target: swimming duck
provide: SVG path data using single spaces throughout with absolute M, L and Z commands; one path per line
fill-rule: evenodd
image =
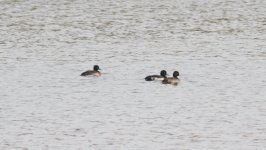
M 161 82 L 164 84 L 171 84 L 175 85 L 179 84 L 180 80 L 178 77 L 179 76 L 179 72 L 178 71 L 174 71 L 173 73 L 173 77 L 166 78 Z
M 161 81 L 165 79 L 167 74 L 168 73 L 164 70 L 163 69 L 160 73 L 160 75 L 152 75 L 145 77 L 145 80 L 148 81 L 161 80 Z
M 81 76 L 85 76 L 92 75 L 97 77 L 101 76 L 101 72 L 97 71 L 100 70 L 101 70 L 98 65 L 94 65 L 93 70 L 89 70 L 82 73 Z

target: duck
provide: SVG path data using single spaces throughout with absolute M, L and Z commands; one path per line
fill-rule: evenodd
M 160 75 L 150 75 L 146 77 L 145 78 L 146 81 L 150 81 L 159 80 L 161 81 L 165 79 L 167 74 L 168 73 L 164 70 L 163 69 L 160 73 Z
M 89 70 L 82 73 L 81 74 L 80 76 L 89 76 L 90 75 L 94 76 L 99 77 L 101 76 L 101 72 L 100 72 L 97 70 L 101 70 L 98 65 L 94 65 L 93 70 Z
M 169 84 L 178 85 L 180 83 L 180 79 L 178 78 L 179 74 L 179 72 L 178 71 L 174 71 L 173 73 L 173 77 L 166 78 L 161 82 L 164 84 Z

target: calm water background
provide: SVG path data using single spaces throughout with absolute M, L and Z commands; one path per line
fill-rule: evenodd
M 133 1 L 61 0 L 57 1 L 39 0 L 0 0 L 0 117 L 0 150 L 23 149 L 65 149 L 126 150 L 133 149 L 154 150 L 203 149 L 266 150 L 266 45 L 266 0 L 168 0 L 164 1 L 156 0 Z M 158 74 L 163 68 L 171 75 L 174 70 L 180 71 L 182 83 L 178 86 L 163 85 L 158 82 L 144 82 L 144 76 L 151 74 Z M 100 78 L 89 78 L 79 77 L 80 73 L 91 68 L 95 64 L 99 64 L 104 75 Z

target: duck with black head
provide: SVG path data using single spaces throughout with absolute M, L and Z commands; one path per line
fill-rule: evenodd
M 160 73 L 160 75 L 150 75 L 146 77 L 145 78 L 146 81 L 150 81 L 159 80 L 161 81 L 165 79 L 167 74 L 168 73 L 164 70 L 163 69 Z
M 179 72 L 178 71 L 174 71 L 173 73 L 173 77 L 165 78 L 162 82 L 163 84 L 167 84 L 178 85 L 180 83 L 180 79 L 178 78 L 179 74 Z
M 101 70 L 98 65 L 94 65 L 93 70 L 89 70 L 82 73 L 81 76 L 89 76 L 90 75 L 98 77 L 101 76 L 101 72 L 97 71 L 100 70 Z

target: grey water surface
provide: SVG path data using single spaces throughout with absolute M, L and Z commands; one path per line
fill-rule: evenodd
M 238 150 L 266 150 L 266 8 L 266 0 L 144 0 L 108 0 L 104 1 L 92 0 L 0 0 L 0 7 L 0 150 L 6 150 L 69 149 L 114 150 L 201 150 L 205 149 Z M 169 75 L 177 69 L 180 73 L 181 82 L 178 86 L 164 85 L 159 82 L 144 82 L 144 76 L 152 74 L 158 74 L 163 69 L 167 70 Z M 103 75 L 99 78 L 79 76 L 82 72 L 92 68 L 95 63 L 101 67 Z

